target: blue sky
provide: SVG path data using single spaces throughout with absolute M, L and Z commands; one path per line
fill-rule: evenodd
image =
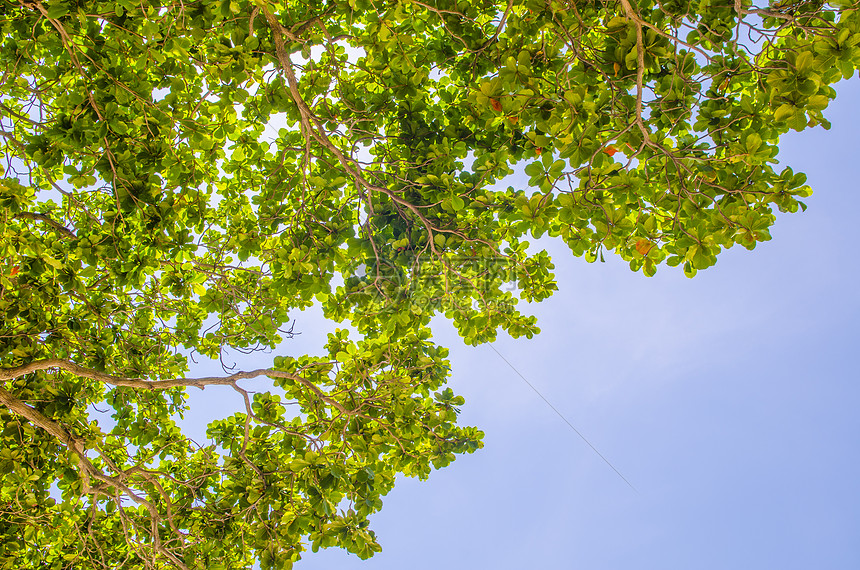
M 432 475 L 426 482 L 402 478 L 372 522 L 384 551 L 367 562 L 336 549 L 307 554 L 298 569 L 560 568 L 655 568 L 668 569 L 781 568 L 860 569 L 860 377 L 857 348 L 860 311 L 856 191 L 860 190 L 860 81 L 837 84 L 838 97 L 827 113 L 834 126 L 784 136 L 779 161 L 807 174 L 814 192 L 807 213 L 779 215 L 771 240 L 750 252 L 739 248 L 723 253 L 716 266 L 687 280 L 678 269 L 662 267 L 654 279 L 632 273 L 622 261 L 607 256 L 606 263 L 586 264 L 552 241 L 540 242 L 553 254 L 560 292 L 532 309 L 543 331 L 532 340 L 501 338 L 493 345 L 638 489 L 634 492 L 488 346 L 466 347 L 443 318 L 433 321 L 436 341 L 451 348 L 452 387 L 467 398 L 460 421 L 486 431 L 485 448 Z M 309 313 L 297 319 L 302 335 L 284 345 L 284 353 L 317 353 L 330 326 Z M 189 418 L 192 423 L 232 407 L 230 393 L 206 390 L 191 401 L 207 405 Z

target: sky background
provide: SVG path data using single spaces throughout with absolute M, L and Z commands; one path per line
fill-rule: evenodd
M 634 272 L 613 255 L 593 265 L 571 255 L 560 241 L 540 240 L 553 256 L 560 290 L 547 301 L 526 308 L 538 317 L 543 333 L 530 340 L 501 336 L 494 346 L 631 482 L 635 492 L 488 346 L 466 347 L 443 316 L 433 321 L 434 340 L 451 349 L 452 388 L 467 399 L 459 423 L 478 426 L 486 433 L 484 449 L 432 474 L 427 482 L 402 477 L 371 524 L 384 550 L 367 562 L 336 548 L 308 554 L 296 567 L 302 570 L 330 569 L 547 568 L 605 568 L 716 569 L 735 568 L 860 569 L 860 410 L 858 257 L 860 236 L 856 219 L 860 172 L 860 80 L 837 84 L 838 97 L 825 114 L 834 125 L 784 136 L 779 161 L 807 174 L 813 191 L 807 213 L 779 215 L 770 241 L 750 252 L 738 247 L 721 254 L 717 265 L 688 280 L 678 268 L 661 267 L 653 279 Z M 192 391 L 192 411 L 184 425 L 201 434 L 207 419 L 235 412 L 241 406 L 232 390 Z M 297 338 L 286 341 L 279 354 L 320 353 L 326 332 L 336 327 L 311 311 L 296 317 Z M 272 355 L 259 355 L 239 367 L 270 366 Z

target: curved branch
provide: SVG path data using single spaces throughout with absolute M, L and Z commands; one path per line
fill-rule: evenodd
M 238 372 L 229 376 L 221 377 L 180 378 L 150 381 L 138 378 L 119 377 L 81 366 L 68 360 L 58 359 L 44 359 L 14 368 L 0 368 L 0 381 L 9 381 L 34 372 L 57 368 L 81 377 L 111 385 L 154 391 L 159 391 L 179 387 L 194 387 L 202 389 L 211 385 L 219 385 L 234 386 L 238 380 L 249 379 L 262 376 L 289 379 L 299 383 L 311 390 L 316 396 L 341 412 L 349 415 L 350 411 L 343 407 L 341 403 L 331 398 L 312 382 L 298 375 L 283 371 L 268 369 L 258 369 L 246 372 Z
M 451 230 L 445 230 L 435 227 L 421 212 L 418 206 L 402 198 L 387 188 L 373 184 L 366 179 L 360 166 L 353 159 L 346 157 L 342 151 L 328 139 L 320 122 L 301 95 L 298 86 L 298 80 L 293 69 L 292 62 L 285 46 L 284 37 L 293 41 L 297 41 L 296 36 L 282 25 L 268 9 L 263 8 L 264 15 L 273 33 L 277 58 L 280 65 L 287 78 L 290 94 L 300 113 L 302 130 L 306 135 L 306 142 L 310 144 L 309 135 L 332 154 L 338 161 L 347 173 L 361 186 L 370 191 L 381 193 L 385 195 L 395 202 L 405 207 L 417 217 L 428 233 L 428 243 L 433 254 L 441 259 L 441 256 L 437 250 L 433 238 L 434 232 L 455 233 Z
M 14 218 L 24 220 L 40 221 L 45 223 L 66 237 L 77 238 L 76 234 L 55 220 L 44 214 L 28 212 L 23 212 L 14 215 Z
M 6 406 L 11 412 L 24 418 L 37 427 L 47 432 L 61 442 L 77 459 L 81 474 L 84 492 L 88 494 L 94 491 L 91 482 L 92 478 L 113 488 L 145 508 L 149 512 L 153 526 L 154 549 L 169 559 L 180 569 L 187 570 L 187 566 L 175 555 L 164 547 L 157 531 L 157 522 L 161 518 L 154 504 L 138 495 L 118 477 L 107 475 L 95 466 L 86 455 L 86 451 L 83 441 L 75 437 L 60 425 L 32 407 L 18 399 L 10 392 L 0 387 L 0 404 Z
M 643 35 L 643 21 L 635 11 L 628 0 L 620 0 L 626 15 L 634 24 L 636 33 L 637 62 L 636 97 L 636 116 L 635 121 L 639 128 L 646 143 L 651 144 L 650 136 L 643 119 L 643 99 L 644 83 L 645 61 L 645 53 Z

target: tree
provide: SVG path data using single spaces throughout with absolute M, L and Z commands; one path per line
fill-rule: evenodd
M 768 240 L 775 209 L 794 213 L 810 193 L 803 175 L 775 167 L 779 135 L 827 122 L 822 113 L 836 93 L 830 84 L 853 75 L 860 61 L 860 16 L 848 2 L 782 1 L 763 7 L 740 1 L 599 2 L 436 0 L 287 3 L 239 0 L 175 3 L 2 0 L 0 143 L 5 156 L 0 183 L 0 309 L 5 315 L 0 336 L 0 561 L 7 568 L 200 568 L 289 567 L 307 547 L 341 546 L 364 558 L 381 549 L 367 523 L 398 474 L 422 477 L 481 446 L 481 431 L 455 424 L 462 399 L 446 388 L 446 350 L 430 341 L 429 319 L 444 312 L 470 345 L 493 340 L 500 328 L 515 337 L 537 333 L 535 321 L 517 311 L 518 300 L 539 301 L 556 289 L 549 257 L 529 247 L 528 236 L 559 238 L 590 262 L 612 251 L 649 276 L 662 261 L 690 275 L 714 264 L 721 249 Z M 174 423 L 186 408 L 186 388 L 229 385 L 244 397 L 244 409 L 207 427 L 210 442 L 193 442 Z M 289 355 L 290 315 L 314 304 L 351 329 L 334 332 L 320 355 Z M 259 370 L 189 378 L 189 357 L 218 358 L 228 350 L 278 352 Z M 504 179 L 523 165 L 529 188 L 503 188 Z

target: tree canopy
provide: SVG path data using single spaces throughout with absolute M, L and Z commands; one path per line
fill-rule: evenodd
M 547 235 L 565 241 L 572 254 L 593 261 L 614 253 L 648 276 L 662 263 L 694 276 L 728 247 L 766 242 L 777 211 L 796 212 L 810 192 L 803 175 L 775 165 L 780 134 L 828 123 L 823 114 L 838 80 L 851 77 L 860 63 L 860 16 L 849 1 L 782 0 L 769 5 L 743 0 L 515 0 L 183 1 L 1 0 L 0 5 L 0 146 L 5 158 L 0 166 L 0 419 L 0 568 L 288 568 L 308 548 L 339 546 L 365 558 L 381 549 L 367 522 L 399 474 L 422 477 L 481 446 L 482 432 L 456 423 L 463 400 L 444 385 L 450 372 L 445 349 L 432 343 L 429 318 L 444 313 L 470 345 L 490 341 L 502 330 L 515 337 L 538 333 L 536 321 L 518 310 L 518 302 L 543 300 L 556 289 L 550 258 L 527 241 Z M 228 385 L 242 395 L 245 408 L 208 426 L 208 441 L 192 441 L 175 423 L 187 409 L 186 389 Z M 332 321 L 345 323 L 314 356 L 291 353 L 291 316 L 316 303 Z M 227 350 L 258 351 L 261 369 L 204 378 L 189 377 L 195 354 L 218 360 Z M 507 187 L 513 172 L 524 172 L 528 185 Z

